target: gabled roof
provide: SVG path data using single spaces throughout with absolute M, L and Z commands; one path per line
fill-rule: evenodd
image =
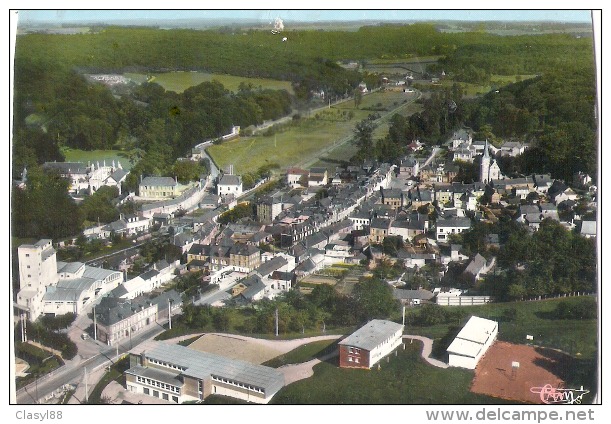
M 164 177 L 150 176 L 144 178 L 140 184 L 140 186 L 176 186 L 177 184 L 173 178 L 169 177 Z
M 117 182 L 121 182 L 127 175 L 129 173 L 122 169 L 118 169 L 110 175 L 110 178 L 114 179 Z
M 469 273 L 475 276 L 476 275 L 485 267 L 486 263 L 486 259 L 478 253 L 469 264 L 465 270 L 464 273 Z
M 381 229 L 389 229 L 390 227 L 391 222 L 389 219 L 379 218 L 373 218 L 370 224 L 370 228 Z
M 218 185 L 237 186 L 241 185 L 243 183 L 242 182 L 240 177 L 236 175 L 224 174 L 221 178 L 218 184 Z
M 393 296 L 395 299 L 402 300 L 416 299 L 425 300 L 429 300 L 433 298 L 434 294 L 428 290 L 420 289 L 416 290 L 400 289 L 394 289 L 393 292 Z
M 248 287 L 239 295 L 243 296 L 246 300 L 252 300 L 256 295 L 265 290 L 265 285 L 262 281 L 258 275 L 252 275 L 241 281 L 241 283 Z
M 182 373 L 198 379 L 209 379 L 211 375 L 255 386 L 264 389 L 266 396 L 274 394 L 284 386 L 284 375 L 276 369 L 229 358 L 185 347 L 175 344 L 169 344 L 161 342 L 152 342 L 131 350 L 130 353 L 137 354 L 144 353 L 147 357 L 171 363 L 186 368 Z
M 399 331 L 403 332 L 403 325 L 391 321 L 374 319 L 338 343 L 340 345 L 346 345 L 364 349 L 370 351 L 379 345 Z
M 449 227 L 466 228 L 470 228 L 471 222 L 469 218 L 463 217 L 451 217 L 453 218 L 442 219 L 438 219 L 436 224 L 438 228 L 442 227 L 445 228 Z
M 280 256 L 276 256 L 270 260 L 263 263 L 258 267 L 254 270 L 259 274 L 264 277 L 279 269 L 288 264 L 288 261 L 284 257 Z

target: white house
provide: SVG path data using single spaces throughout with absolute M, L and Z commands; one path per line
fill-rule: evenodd
M 479 361 L 496 339 L 498 332 L 498 323 L 494 321 L 482 318 L 476 316 L 472 316 L 447 349 L 449 357 L 448 362 L 450 366 L 459 367 L 470 369 L 475 369 Z
M 229 195 L 234 195 L 232 196 L 239 197 L 243 192 L 242 180 L 240 176 L 228 174 L 224 174 L 219 181 L 217 185 L 217 194 L 223 198 Z
M 470 219 L 465 217 L 452 217 L 454 218 L 442 219 L 438 219 L 436 225 L 436 240 L 441 242 L 447 241 L 451 234 L 459 234 L 470 229 L 471 223 Z
M 290 187 L 295 188 L 305 186 L 309 185 L 308 184 L 309 171 L 298 168 L 289 168 L 286 173 L 287 179 L 287 183 Z

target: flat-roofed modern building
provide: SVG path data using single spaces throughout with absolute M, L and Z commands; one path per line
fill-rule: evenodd
M 372 320 L 352 334 L 339 342 L 340 367 L 345 368 L 362 368 L 369 369 L 383 358 L 389 354 L 402 343 L 402 337 L 404 326 L 395 322 L 384 320 Z
M 285 385 L 284 375 L 276 369 L 229 358 L 177 345 L 150 341 L 130 351 L 130 368 L 125 372 L 127 389 L 131 392 L 148 395 L 176 403 L 202 400 L 213 394 L 222 395 L 266 405 L 278 391 Z
M 447 349 L 449 357 L 448 362 L 450 366 L 461 367 L 469 369 L 475 369 L 478 363 L 481 358 L 496 339 L 498 332 L 498 323 L 494 321 L 482 318 L 476 316 L 472 316 Z

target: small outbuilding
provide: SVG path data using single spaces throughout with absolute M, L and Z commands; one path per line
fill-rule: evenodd
M 448 362 L 450 366 L 460 367 L 470 369 L 475 369 L 479 361 L 496 339 L 498 332 L 498 323 L 494 321 L 482 318 L 476 316 L 472 316 L 447 349 L 449 357 Z

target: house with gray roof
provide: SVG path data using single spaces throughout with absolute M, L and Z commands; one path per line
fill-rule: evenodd
M 478 252 L 468 265 L 463 274 L 468 274 L 473 277 L 475 281 L 479 280 L 482 276 L 489 272 L 494 262 L 492 260 L 489 265 L 485 258 L 481 255 Z
M 429 302 L 433 299 L 434 295 L 431 291 L 423 289 L 414 290 L 404 289 L 393 289 L 393 297 L 401 302 L 402 304 L 411 306 Z
M 465 217 L 451 217 L 453 218 L 438 219 L 436 223 L 436 237 L 437 241 L 446 242 L 451 234 L 459 234 L 470 229 L 471 223 L 470 219 Z
M 338 343 L 339 353 L 339 366 L 342 368 L 360 368 L 369 369 L 394 350 L 401 345 L 404 326 L 391 321 L 374 319 Z
M 243 186 L 241 177 L 237 175 L 223 174 L 219 181 L 217 185 L 217 194 L 223 199 L 231 195 L 237 198 L 242 195 L 243 191 Z
M 276 369 L 201 351 L 179 345 L 151 341 L 130 350 L 130 367 L 125 373 L 127 390 L 134 393 L 143 394 L 176 403 L 188 401 L 201 401 L 213 394 L 223 395 L 254 403 L 267 404 L 278 391 L 285 385 L 284 375 Z
M 188 188 L 188 186 L 184 186 L 178 183 L 175 179 L 170 177 L 148 176 L 141 181 L 139 185 L 139 197 L 152 200 L 169 199 L 179 196 L 182 192 Z

